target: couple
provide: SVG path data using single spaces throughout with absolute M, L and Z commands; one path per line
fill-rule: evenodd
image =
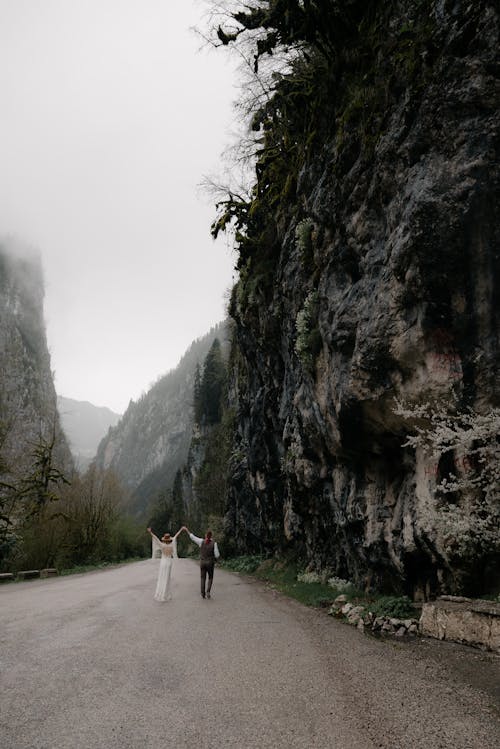
M 186 531 L 192 541 L 200 547 L 201 597 L 209 599 L 213 580 L 215 559 L 219 558 L 220 554 L 217 543 L 213 540 L 211 531 L 207 530 L 204 538 L 198 537 L 191 533 L 186 526 L 182 526 L 172 539 L 169 533 L 165 533 L 161 540 L 154 534 L 151 528 L 146 528 L 152 539 L 153 558 L 158 548 L 161 552 L 161 558 L 156 589 L 154 599 L 158 601 L 171 601 L 171 580 L 173 561 L 177 556 L 177 539 L 182 531 Z M 205 584 L 208 575 L 208 585 Z

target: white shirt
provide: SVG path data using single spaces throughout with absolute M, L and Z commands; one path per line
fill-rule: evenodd
M 198 537 L 191 533 L 189 533 L 189 535 L 190 539 L 200 547 L 201 547 L 202 544 L 204 540 L 204 538 L 202 538 Z M 214 541 L 214 555 L 217 560 L 220 556 L 220 553 L 218 547 L 217 542 Z

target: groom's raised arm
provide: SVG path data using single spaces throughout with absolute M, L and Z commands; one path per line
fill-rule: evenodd
M 195 543 L 196 543 L 200 548 L 203 542 L 203 538 L 198 537 L 196 536 L 187 529 L 186 529 L 191 540 Z

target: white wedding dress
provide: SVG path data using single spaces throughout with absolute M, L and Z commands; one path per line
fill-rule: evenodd
M 177 549 L 176 544 L 177 534 L 173 537 L 171 543 L 165 544 L 152 533 L 152 558 L 157 558 L 160 551 L 160 564 L 158 574 L 157 584 L 154 596 L 154 599 L 161 602 L 171 600 L 171 583 L 173 563 L 175 558 L 177 558 Z

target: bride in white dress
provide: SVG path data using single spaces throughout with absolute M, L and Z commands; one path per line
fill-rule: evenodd
M 182 530 L 181 528 L 172 538 L 169 533 L 165 533 L 161 540 L 154 534 L 151 528 L 147 528 L 152 538 L 152 555 L 154 559 L 160 549 L 161 557 L 156 588 L 154 599 L 158 601 L 168 601 L 172 599 L 171 590 L 171 581 L 173 561 L 177 556 L 177 547 L 176 540 Z

